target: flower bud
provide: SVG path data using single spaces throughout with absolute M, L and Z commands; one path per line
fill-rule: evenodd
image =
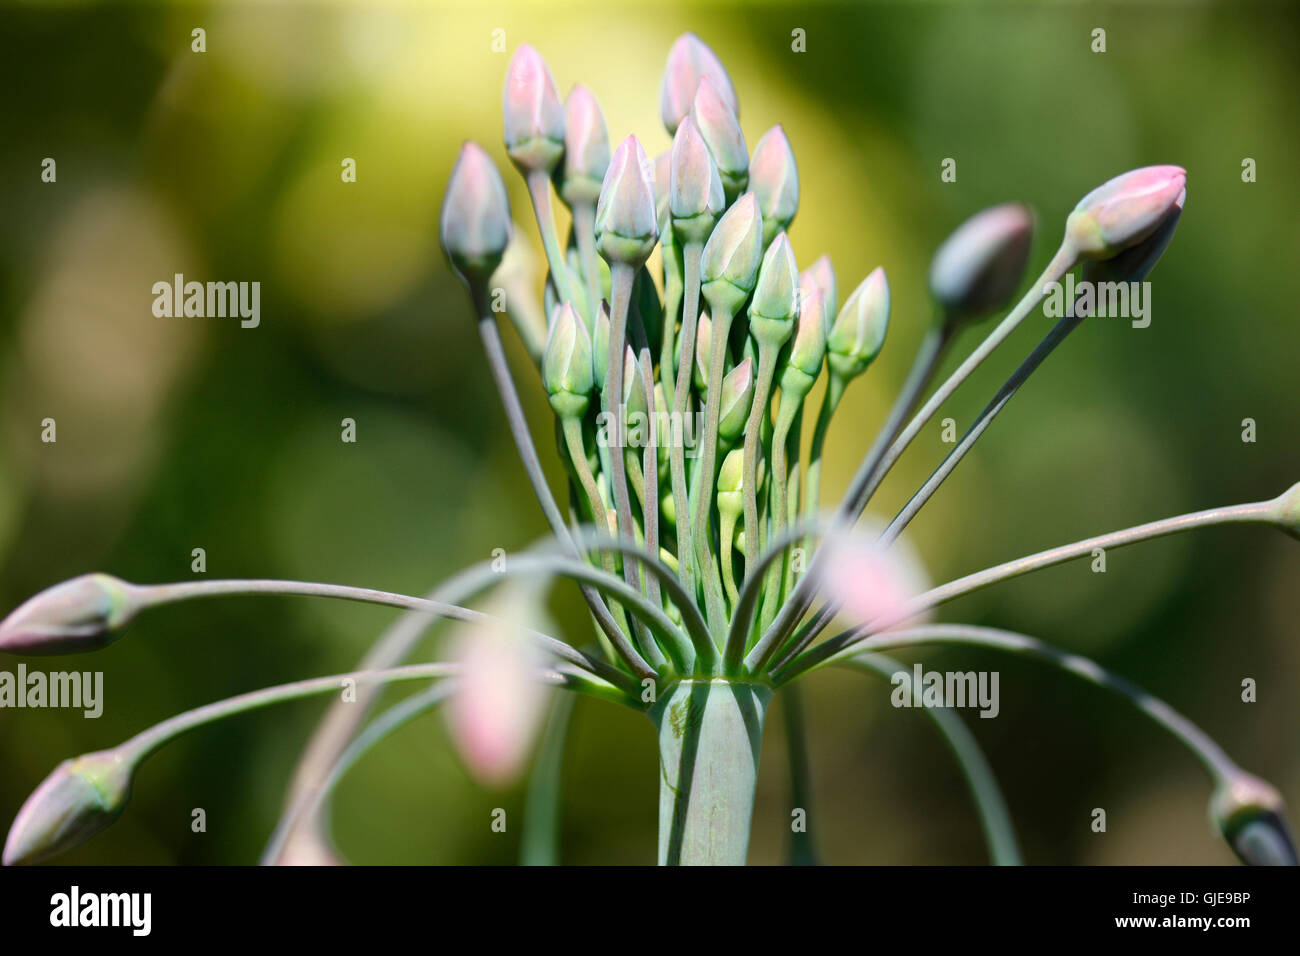
M 888 621 L 899 621 L 891 629 L 904 627 L 918 622 L 925 614 L 904 621 L 910 602 L 929 587 L 928 575 L 916 552 L 904 537 L 886 547 L 877 542 L 875 533 L 868 537 L 858 533 L 827 538 L 823 545 L 827 552 L 821 573 L 827 594 L 841 606 L 846 617 L 859 624 Z
M 557 309 L 551 327 L 542 363 L 542 378 L 552 406 L 560 417 L 580 417 L 586 412 L 593 387 L 593 368 L 590 333 L 571 304 L 565 303 Z
M 91 753 L 62 762 L 38 787 L 22 806 L 8 834 L 3 855 L 3 864 L 9 866 L 38 862 L 81 844 L 113 823 L 122 812 L 131 794 L 134 761 L 117 749 Z
M 1004 203 L 984 210 L 968 219 L 952 233 L 938 249 L 931 263 L 929 281 L 931 293 L 943 308 L 946 321 L 954 323 L 979 319 L 1005 305 L 1018 288 L 1027 265 L 1032 235 L 1033 222 L 1030 210 L 1021 203 Z
M 733 518 L 739 518 L 743 513 L 743 449 L 736 449 L 727 453 L 720 467 L 717 480 L 717 504 L 720 514 L 728 515 Z
M 738 100 L 729 75 L 715 54 L 696 34 L 687 32 L 678 38 L 670 50 L 662 79 L 660 98 L 661 118 L 670 135 L 675 134 L 682 120 L 690 113 L 696 93 L 702 79 L 707 77 L 734 114 L 739 115 Z
M 624 422 L 630 428 L 637 424 L 634 416 L 645 416 L 648 410 L 643 382 L 634 350 L 628 344 L 624 352 L 623 392 L 621 404 L 623 408 Z
M 813 287 L 806 299 L 801 299 L 798 319 L 790 345 L 785 351 L 785 363 L 780 380 L 783 393 L 798 396 L 806 395 L 821 372 L 826 351 L 826 330 L 828 321 L 823 290 Z
M 1172 239 L 1185 203 L 1185 190 L 1164 219 L 1149 236 L 1108 259 L 1086 261 L 1082 271 L 1084 280 L 1096 283 L 1112 281 L 1138 282 L 1144 280 L 1154 268 Z
M 749 170 L 749 188 L 757 197 L 763 221 L 763 245 L 771 243 L 777 234 L 788 229 L 798 209 L 799 197 L 799 179 L 794 155 L 782 126 L 776 125 L 766 132 L 757 144 Z
M 598 310 L 592 333 L 592 355 L 594 382 L 597 389 L 602 390 L 607 379 L 608 367 L 609 341 L 611 329 L 610 316 L 603 301 Z
M 31 597 L 0 622 L 0 650 L 11 654 L 52 655 L 83 652 L 98 649 L 111 643 L 141 607 L 140 588 L 100 572 L 80 576 L 53 586 Z
M 470 141 L 465 143 L 453 169 L 443 201 L 440 222 L 441 243 L 454 268 L 467 283 L 486 282 L 500 263 L 510 239 L 511 225 L 509 206 L 504 185 L 494 163 L 479 145 Z
M 578 203 L 594 204 L 598 201 L 602 183 L 610 161 L 610 147 L 606 123 L 594 95 L 584 85 L 576 85 L 570 93 L 565 103 L 565 124 L 563 174 L 559 193 L 564 202 L 571 208 Z
M 725 200 L 722 183 L 713 159 L 693 118 L 687 116 L 679 126 L 674 138 L 670 161 L 669 208 L 674 230 L 685 241 L 705 242 L 725 209 Z
M 707 397 L 710 362 L 710 351 L 712 343 L 712 322 L 708 312 L 701 312 L 697 319 L 696 338 L 694 353 L 694 367 L 692 375 L 693 384 L 702 399 Z M 724 341 L 723 348 L 727 347 Z
M 1180 166 L 1165 165 L 1146 167 L 1125 173 L 1108 181 L 1085 196 L 1070 215 L 1066 225 L 1066 242 L 1081 258 L 1107 259 L 1149 236 L 1176 205 L 1181 205 L 1185 197 L 1186 172 Z
M 636 265 L 642 264 L 653 249 L 658 237 L 658 223 L 654 194 L 654 172 L 638 139 L 629 135 L 618 147 L 606 173 L 600 192 L 596 217 L 597 246 L 608 261 Z
M 723 379 L 718 435 L 722 442 L 729 445 L 738 440 L 743 433 L 749 416 L 753 400 L 755 387 L 753 362 L 748 358 L 738 364 Z
M 716 164 L 728 203 L 745 190 L 748 180 L 748 150 L 736 114 L 706 76 L 700 83 L 695 95 L 691 115 Z
M 807 269 L 800 274 L 800 286 L 803 297 L 802 301 L 806 301 L 813 286 L 820 288 L 824 297 L 823 305 L 827 316 L 827 332 L 838 309 L 838 298 L 836 278 L 831 261 L 827 255 L 822 255 Z
M 549 174 L 557 165 L 565 148 L 565 114 L 549 69 L 538 51 L 530 45 L 524 43 L 516 51 L 508 67 L 503 97 L 505 143 L 509 157 L 523 173 L 543 171 Z
M 888 283 L 884 270 L 878 266 L 852 293 L 832 325 L 827 342 L 827 359 L 831 372 L 846 382 L 862 374 L 878 354 L 883 345 L 888 327 L 890 308 L 890 295 Z
M 786 234 L 781 233 L 768 248 L 763 258 L 752 300 L 749 307 L 750 330 L 756 340 L 774 347 L 780 347 L 792 334 L 798 311 L 799 276 L 793 250 Z
M 1239 771 L 1219 785 L 1210 802 L 1209 811 L 1212 823 L 1242 862 L 1248 865 L 1297 865 L 1297 852 L 1284 817 L 1284 803 L 1276 789 L 1261 778 Z
M 754 289 L 763 255 L 761 218 L 756 198 L 748 193 L 728 209 L 717 224 L 704 247 L 701 264 L 701 285 L 704 294 L 712 306 L 716 302 L 733 316 Z

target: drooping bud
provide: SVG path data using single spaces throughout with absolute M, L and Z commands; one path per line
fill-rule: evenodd
M 748 419 L 753 401 L 755 386 L 754 366 L 750 359 L 744 359 L 724 377 L 721 398 L 721 404 L 718 434 L 721 441 L 727 445 L 732 444 L 741 437 Z
M 0 624 L 0 650 L 11 654 L 52 655 L 84 652 L 101 648 L 115 641 L 119 633 L 142 607 L 141 589 L 117 578 L 102 573 L 91 573 L 74 578 L 39 592 L 10 613 Z
M 832 372 L 846 382 L 863 373 L 879 353 L 887 333 L 890 309 L 890 292 L 884 269 L 877 267 L 852 293 L 832 325 L 827 342 L 827 360 Z
M 571 208 L 577 204 L 595 204 L 599 198 L 601 186 L 610 161 L 610 147 L 606 124 L 598 103 L 589 89 L 580 84 L 573 88 L 565 103 L 565 128 L 563 174 L 559 192 L 562 199 Z
M 696 92 L 691 114 L 715 162 L 728 203 L 744 191 L 748 183 L 749 163 L 748 149 L 735 112 L 728 104 L 711 81 L 705 76 Z
M 1024 204 L 1012 202 L 988 208 L 969 218 L 950 235 L 938 249 L 932 261 L 929 276 L 931 294 L 943 308 L 945 321 L 954 324 L 977 320 L 1002 307 L 1009 301 L 1022 280 L 1030 251 L 1033 223 L 1031 211 Z
M 586 412 L 594 383 L 591 336 L 581 318 L 571 304 L 565 303 L 557 308 L 552 322 L 542 363 L 542 378 L 552 406 L 560 417 L 580 417 Z
M 1291 536 L 1300 539 L 1300 483 L 1296 483 L 1286 492 L 1274 500 L 1275 521 L 1280 529 Z
M 535 48 L 524 43 L 516 51 L 509 65 L 503 94 L 504 136 L 508 154 L 517 167 L 524 173 L 543 171 L 549 174 L 557 165 L 565 149 L 565 113 L 548 66 Z
M 829 332 L 830 323 L 837 313 L 839 305 L 836 276 L 829 256 L 823 254 L 807 269 L 800 274 L 800 285 L 805 302 L 812 286 L 820 288 L 824 297 L 824 307 L 828 317 L 827 330 Z
M 764 254 L 755 289 L 748 311 L 751 335 L 760 343 L 777 349 L 788 340 L 793 331 L 798 312 L 799 275 L 792 247 L 785 233 L 780 233 Z
M 84 842 L 113 823 L 121 813 L 130 797 L 135 760 L 117 748 L 88 754 L 62 762 L 34 791 L 20 809 L 8 834 L 2 861 L 7 866 L 35 863 L 63 852 Z
M 1088 194 L 1080 201 L 1067 220 L 1065 241 L 1081 258 L 1108 258 L 1146 238 L 1159 226 L 1174 206 L 1181 205 L 1185 197 L 1186 171 L 1177 165 L 1147 167 L 1127 172 L 1108 181 Z
M 653 249 L 658 237 L 658 224 L 654 194 L 654 172 L 638 139 L 629 135 L 618 147 L 606 173 L 601 189 L 596 214 L 597 246 L 607 260 L 638 266 L 643 263 Z
M 754 289 L 763 255 L 761 217 L 756 198 L 748 193 L 728 209 L 717 224 L 704 247 L 701 264 L 702 292 L 716 312 L 724 309 L 733 316 Z
M 468 140 L 464 145 L 453 169 L 443 201 L 440 220 L 440 237 L 442 246 L 454 268 L 467 283 L 486 282 L 500 263 L 510 239 L 511 225 L 509 206 L 504 185 L 494 163 L 478 144 Z
M 705 242 L 725 209 L 724 191 L 715 163 L 693 118 L 688 115 L 677 128 L 670 156 L 669 208 L 674 230 L 685 241 Z
M 785 353 L 785 363 L 780 380 L 783 393 L 798 396 L 806 395 L 821 372 L 826 351 L 826 331 L 828 320 L 824 305 L 825 301 L 822 289 L 814 287 L 810 291 L 807 298 L 801 299 L 798 319 L 793 337 Z
M 1211 822 L 1241 860 L 1248 865 L 1297 866 L 1297 852 L 1284 816 L 1284 804 L 1278 791 L 1264 780 L 1240 771 L 1219 785 L 1211 799 L 1209 807 Z
M 707 77 L 734 114 L 739 116 L 739 107 L 734 87 L 727 72 L 715 54 L 696 34 L 688 32 L 678 37 L 670 50 L 662 79 L 660 96 L 661 118 L 670 135 L 675 134 L 681 122 L 690 112 L 701 80 Z
M 782 126 L 778 125 L 765 132 L 755 149 L 749 171 L 749 187 L 758 199 L 764 230 L 763 240 L 765 245 L 771 243 L 777 234 L 788 229 L 796 214 L 799 202 L 799 179 L 794 155 Z

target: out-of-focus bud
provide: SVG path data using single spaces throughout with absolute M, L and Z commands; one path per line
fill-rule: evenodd
M 20 810 L 8 834 L 3 855 L 4 866 L 30 864 L 56 855 L 84 842 L 113 823 L 121 813 L 130 797 L 135 760 L 117 748 L 88 754 L 62 762 L 29 797 Z
M 800 282 L 802 301 L 806 301 L 812 287 L 820 288 L 824 297 L 824 308 L 827 315 L 827 333 L 839 307 L 836 276 L 830 259 L 827 255 L 822 255 L 807 269 L 800 274 Z
M 968 219 L 951 234 L 938 249 L 932 261 L 929 276 L 931 294 L 943 308 L 945 321 L 954 325 L 979 319 L 1006 305 L 1021 283 L 1029 255 L 1033 226 L 1032 214 L 1024 204 L 1012 202 L 988 208 Z
M 669 135 L 675 134 L 681 122 L 690 112 L 701 80 L 707 77 L 734 114 L 739 116 L 739 107 L 734 87 L 727 72 L 715 54 L 696 34 L 688 32 L 680 36 L 674 43 L 669 53 L 662 80 L 660 97 L 661 117 Z
M 756 198 L 748 193 L 725 212 L 710 236 L 703 251 L 701 266 L 702 291 L 715 313 L 725 308 L 729 315 L 734 315 L 754 289 L 763 255 L 761 217 Z
M 1138 282 L 1144 280 L 1154 268 L 1172 239 L 1185 204 L 1185 189 L 1164 219 L 1149 236 L 1110 258 L 1085 262 L 1082 272 L 1084 280 L 1095 283 L 1110 281 Z
M 566 303 L 558 308 L 550 329 L 542 364 L 542 378 L 552 406 L 560 417 L 580 417 L 586 412 L 593 387 L 593 370 L 591 336 L 572 304 Z
M 823 546 L 828 552 L 821 572 L 827 593 L 842 609 L 845 616 L 860 624 L 884 621 L 901 621 L 891 626 L 890 630 L 915 625 L 920 617 L 902 620 L 912 599 L 929 588 L 928 575 L 916 552 L 904 537 L 887 546 L 878 544 L 879 529 L 866 528 L 867 534 L 861 532 L 827 538 Z
M 685 241 L 705 242 L 725 209 L 724 191 L 715 163 L 693 118 L 689 116 L 683 120 L 674 137 L 670 158 L 669 208 L 674 230 Z
M 763 221 L 763 240 L 765 245 L 771 243 L 777 234 L 788 229 L 796 214 L 799 202 L 799 179 L 794 155 L 782 126 L 776 125 L 766 132 L 757 144 L 749 170 L 749 188 L 757 197 Z
M 1286 492 L 1274 500 L 1275 520 L 1279 528 L 1291 536 L 1300 539 L 1300 483 L 1296 483 Z
M 486 282 L 500 263 L 510 239 L 511 225 L 509 206 L 504 185 L 494 163 L 477 143 L 470 141 L 464 144 L 452 172 L 444 198 L 440 220 L 440 237 L 442 246 L 454 268 L 467 283 Z
M 1241 771 L 1220 783 L 1210 800 L 1209 812 L 1212 824 L 1228 843 L 1238 858 L 1248 865 L 1297 866 L 1297 852 L 1284 816 L 1284 804 L 1278 791 L 1264 780 Z
M 718 435 L 724 446 L 734 444 L 743 434 L 752 406 L 755 385 L 753 363 L 749 358 L 738 363 L 723 379 Z
M 846 382 L 862 374 L 880 352 L 887 332 L 890 309 L 890 295 L 888 283 L 884 270 L 878 266 L 852 293 L 832 325 L 827 342 L 827 359 L 831 372 Z
M 829 320 L 826 314 L 824 294 L 820 288 L 812 287 L 806 298 L 801 298 L 799 316 L 793 337 L 785 353 L 785 364 L 781 373 L 780 382 L 783 394 L 797 397 L 806 395 L 821 372 L 826 351 L 826 331 Z
M 610 161 L 610 147 L 606 124 L 598 103 L 589 88 L 577 84 L 570 93 L 565 103 L 565 128 L 563 174 L 559 192 L 562 199 L 571 208 L 578 203 L 595 204 L 599 198 L 601 186 Z
M 735 112 L 721 95 L 707 76 L 700 83 L 696 92 L 691 114 L 715 162 L 728 203 L 744 191 L 748 183 L 749 163 L 748 149 Z
M 532 45 L 524 44 L 517 49 L 508 67 L 503 97 L 505 143 L 508 154 L 519 169 L 525 173 L 540 171 L 552 173 L 565 149 L 565 113 L 551 74 L 543 58 Z
M 608 367 L 609 341 L 611 326 L 609 314 L 603 301 L 598 311 L 592 334 L 592 353 L 593 371 L 596 388 L 602 390 L 607 379 Z
M 1067 219 L 1065 241 L 1081 258 L 1108 258 L 1144 239 L 1155 230 L 1175 206 L 1181 206 L 1185 197 L 1186 173 L 1182 167 L 1169 165 L 1142 168 L 1125 173 L 1108 181 L 1085 196 Z
M 777 349 L 788 340 L 793 331 L 798 312 L 799 275 L 792 247 L 785 233 L 780 233 L 764 254 L 753 296 L 748 311 L 751 335 L 760 343 Z
M 654 194 L 654 172 L 638 139 L 630 135 L 620 145 L 613 156 L 601 187 L 596 216 L 597 246 L 608 261 L 640 266 L 649 255 L 658 239 L 658 224 Z
M 53 586 L 36 594 L 10 613 L 0 624 L 0 650 L 11 654 L 50 655 L 85 652 L 106 646 L 116 639 L 118 634 L 142 607 L 139 587 L 100 572 L 80 576 Z

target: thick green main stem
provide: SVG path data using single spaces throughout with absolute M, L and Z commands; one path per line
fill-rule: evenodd
M 706 680 L 681 682 L 649 712 L 658 730 L 660 762 L 659 859 L 660 865 L 742 865 L 746 863 L 764 717 L 773 692 L 765 685 L 738 681 Z

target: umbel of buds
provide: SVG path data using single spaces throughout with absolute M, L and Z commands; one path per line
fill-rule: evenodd
M 111 643 L 140 608 L 139 588 L 107 574 L 94 573 L 80 576 L 42 591 L 11 612 L 0 624 L 0 651 L 14 654 L 45 655 L 76 653 L 97 649 Z
M 125 807 L 131 793 L 134 763 L 130 757 L 115 749 L 92 753 L 61 763 L 31 795 L 20 810 L 9 832 L 4 849 L 3 862 L 6 866 L 34 863 L 62 852 L 83 842 L 115 821 Z

